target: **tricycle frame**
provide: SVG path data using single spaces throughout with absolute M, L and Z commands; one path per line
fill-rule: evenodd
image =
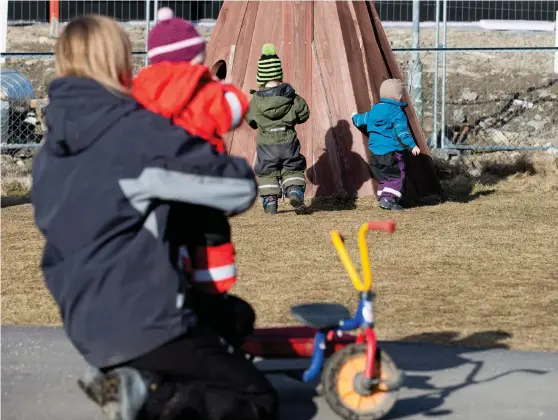
M 244 346 L 244 350 L 253 357 L 260 357 L 270 359 L 299 358 L 311 358 L 309 367 L 303 372 L 299 369 L 280 369 L 266 370 L 267 373 L 281 373 L 305 382 L 310 382 L 316 380 L 322 371 L 325 359 L 350 344 L 366 344 L 366 361 L 364 371 L 361 375 L 364 387 L 369 389 L 380 382 L 374 379 L 374 371 L 377 349 L 377 341 L 374 329 L 374 308 L 373 301 L 375 296 L 372 290 L 372 277 L 365 234 L 370 230 L 379 230 L 391 233 L 395 230 L 395 221 L 386 222 L 372 222 L 364 224 L 359 231 L 358 240 L 364 281 L 361 281 L 352 263 L 344 245 L 344 240 L 340 233 L 336 231 L 331 232 L 331 240 L 354 286 L 359 292 L 359 303 L 352 317 L 340 320 L 337 325 L 331 325 L 325 328 L 312 328 L 305 326 L 263 329 L 256 330 L 254 335 L 249 338 Z M 356 335 L 346 333 L 350 331 L 358 331 Z M 398 387 L 398 382 L 389 386 Z

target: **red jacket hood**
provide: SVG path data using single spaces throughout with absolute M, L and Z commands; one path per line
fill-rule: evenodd
M 154 112 L 169 118 L 179 115 L 189 104 L 201 86 L 213 80 L 208 67 L 199 64 L 163 62 L 143 68 L 133 80 L 133 95 L 137 101 Z

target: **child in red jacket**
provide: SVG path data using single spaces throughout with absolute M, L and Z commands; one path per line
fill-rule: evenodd
M 151 64 L 140 71 L 133 81 L 133 95 L 138 102 L 151 111 L 168 118 L 191 134 L 203 138 L 213 145 L 217 153 L 226 153 L 223 135 L 240 124 L 249 105 L 246 95 L 235 86 L 221 83 L 213 78 L 208 68 L 204 65 L 206 44 L 204 39 L 190 22 L 176 17 L 170 8 L 163 8 L 158 11 L 158 22 L 148 35 L 148 56 Z M 229 301 L 226 306 L 245 305 L 243 312 L 252 312 L 248 317 L 255 318 L 253 312 L 247 303 L 239 303 L 240 299 L 226 295 L 236 282 L 235 250 L 231 240 L 229 223 L 224 215 L 211 209 L 199 209 L 199 217 L 185 223 L 186 236 L 191 243 L 185 244 L 180 251 L 184 268 L 194 288 L 201 292 L 198 299 L 199 317 L 210 316 L 214 307 L 223 304 L 223 296 Z M 231 343 L 235 340 L 234 334 L 229 334 Z M 249 322 L 243 319 L 244 329 Z M 202 231 L 201 235 L 191 233 Z M 241 334 L 246 335 L 250 330 Z
M 206 44 L 204 39 L 190 22 L 175 17 L 171 8 L 161 8 L 158 13 L 158 22 L 148 35 L 148 55 L 151 65 L 141 70 L 133 81 L 133 94 L 136 100 L 151 111 L 171 119 L 190 133 L 206 139 L 221 153 L 225 153 L 225 146 L 222 137 L 226 132 L 237 127 L 240 123 L 249 106 L 248 99 L 242 91 L 233 85 L 219 83 L 212 76 L 208 68 L 204 65 Z

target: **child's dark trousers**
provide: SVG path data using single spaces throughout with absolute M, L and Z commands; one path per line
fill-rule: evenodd
M 305 173 L 306 167 L 306 158 L 300 153 L 300 143 L 298 139 L 297 140 L 283 143 L 271 144 L 258 144 L 256 150 L 257 158 L 254 170 L 258 178 L 260 197 L 273 196 L 281 196 L 281 188 L 285 190 L 292 186 L 300 187 L 304 192 L 306 185 Z M 283 179 L 280 187 L 279 179 Z
M 378 192 L 377 190 L 378 199 L 386 199 L 398 202 L 402 196 L 404 187 L 406 172 L 403 152 L 391 152 L 384 155 L 379 155 L 371 154 L 370 167 L 372 176 L 376 181 L 378 185 Z
M 195 297 L 196 310 L 200 323 L 199 327 L 189 333 L 159 347 L 152 351 L 123 365 L 139 370 L 147 378 L 153 377 L 149 384 L 158 383 L 157 387 L 151 386 L 146 403 L 137 420 L 278 420 L 278 398 L 275 391 L 262 372 L 255 367 L 251 361 L 247 360 L 243 352 L 236 350 L 253 330 L 255 319 L 254 311 L 248 303 L 238 297 L 232 296 L 201 294 Z
M 216 333 L 226 340 L 226 342 L 236 348 L 240 348 L 246 338 L 253 333 L 256 315 L 250 304 L 237 296 L 229 295 L 199 293 L 195 293 L 193 301 L 194 309 L 201 323 L 212 329 Z
M 159 386 L 155 389 L 151 388 L 147 401 L 138 420 L 278 420 L 278 398 L 272 386 L 261 372 L 239 352 L 231 352 L 221 341 L 219 336 L 208 329 L 201 328 L 166 344 L 145 355 L 130 362 L 127 366 L 159 376 Z

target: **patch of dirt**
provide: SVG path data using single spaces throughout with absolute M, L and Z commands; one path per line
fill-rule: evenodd
M 475 186 L 470 193 L 469 203 L 449 202 L 439 206 L 418 208 L 388 215 L 371 199 L 358 200 L 356 210 L 334 211 L 317 211 L 311 215 L 297 216 L 284 201 L 280 203 L 280 213 L 275 217 L 264 215 L 259 205 L 247 213 L 232 219 L 233 238 L 237 246 L 240 280 L 233 291 L 254 304 L 258 317 L 258 326 L 276 326 L 296 323 L 289 313 L 290 305 L 314 301 L 339 302 L 355 308 L 355 293 L 345 272 L 329 241 L 329 231 L 336 228 L 344 233 L 350 255 L 357 259 L 356 233 L 361 223 L 370 220 L 394 217 L 398 223 L 395 235 L 372 234 L 370 240 L 377 304 L 377 328 L 380 339 L 411 337 L 422 340 L 424 331 L 440 333 L 441 341 L 445 332 L 458 331 L 463 336 L 476 336 L 488 330 L 504 331 L 508 338 L 504 344 L 520 349 L 558 350 L 558 326 L 554 320 L 558 309 L 558 269 L 555 263 L 555 251 L 558 244 L 558 231 L 552 218 L 558 203 L 557 190 L 542 194 L 538 191 L 516 191 L 517 182 L 512 180 L 493 186 Z M 31 205 L 20 205 L 2 209 L 2 311 L 4 323 L 53 325 L 59 323 L 58 311 L 43 284 L 39 266 L 43 241 L 33 223 Z M 430 334 L 428 340 L 436 342 L 436 334 Z M 487 343 L 467 341 L 481 347 Z

